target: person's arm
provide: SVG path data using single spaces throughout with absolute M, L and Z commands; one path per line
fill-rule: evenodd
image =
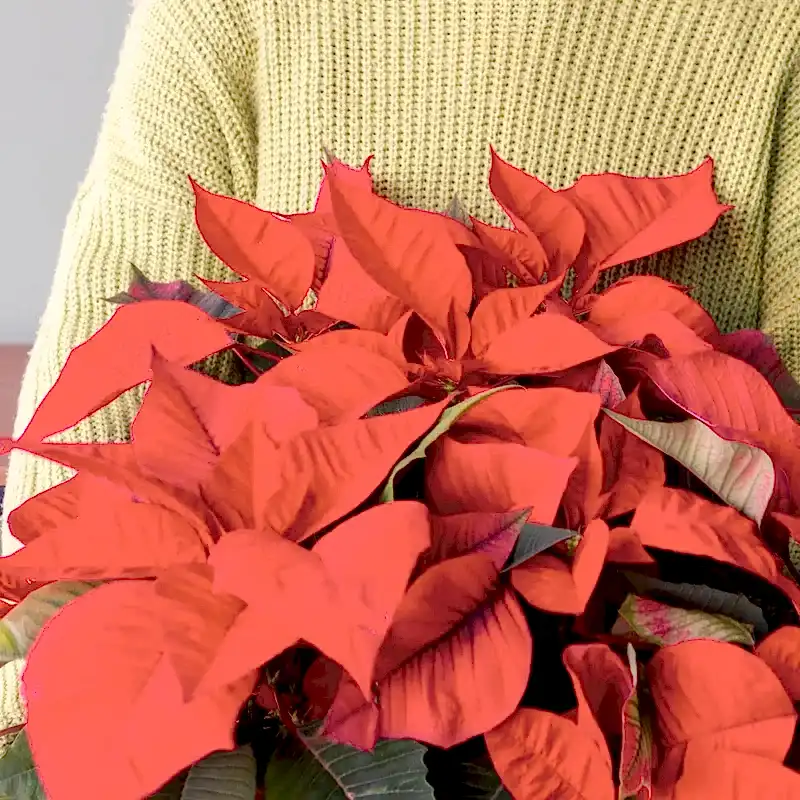
M 761 328 L 774 338 L 777 347 L 790 372 L 796 380 L 800 380 L 800 49 L 794 59 L 793 69 L 787 78 L 778 113 L 771 157 L 770 191 L 768 203 L 761 304 Z
M 129 22 L 93 158 L 69 213 L 51 291 L 22 383 L 14 434 L 20 435 L 40 401 L 53 384 L 71 349 L 89 338 L 115 310 L 105 299 L 127 289 L 133 264 L 155 281 L 190 280 L 195 273 L 221 281 L 235 277 L 206 247 L 194 224 L 194 198 L 187 175 L 209 190 L 249 201 L 254 200 L 256 136 L 251 96 L 255 50 L 251 0 L 138 0 Z M 70 472 L 49 462 L 14 451 L 10 458 L 2 522 L 2 554 L 7 554 L 18 547 L 7 528 L 7 514 L 26 499 L 69 477 Z M 142 393 L 135 390 L 54 441 L 124 441 Z

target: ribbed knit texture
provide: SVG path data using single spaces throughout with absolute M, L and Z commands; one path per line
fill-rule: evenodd
M 324 145 L 348 163 L 359 164 L 372 152 L 376 190 L 399 203 L 442 210 L 456 191 L 471 213 L 493 224 L 507 224 L 487 188 L 490 143 L 506 159 L 560 188 L 586 172 L 615 171 L 633 175 L 663 175 L 689 171 L 710 154 L 716 161 L 715 185 L 722 202 L 736 205 L 706 238 L 612 273 L 649 270 L 691 287 L 725 330 L 760 325 L 774 336 L 792 372 L 800 373 L 800 11 L 797 0 L 192 0 L 141 0 L 132 15 L 94 157 L 70 213 L 52 289 L 23 383 L 15 433 L 21 432 L 39 401 L 54 381 L 71 348 L 93 333 L 114 310 L 103 299 L 127 288 L 131 261 L 154 280 L 189 279 L 195 273 L 221 280 L 232 276 L 207 250 L 194 226 L 189 174 L 207 188 L 286 213 L 311 209 L 321 175 L 319 160 Z M 5 512 L 68 475 L 66 470 L 15 452 L 10 463 Z M 64 441 L 124 439 L 141 393 L 133 392 L 64 436 Z
M 27 714 L 25 706 L 19 690 L 20 680 L 25 663 L 24 659 L 16 659 L 0 667 L 0 729 L 4 730 L 25 723 Z M 13 742 L 16 734 L 12 733 L 0 737 L 0 757 L 2 757 Z

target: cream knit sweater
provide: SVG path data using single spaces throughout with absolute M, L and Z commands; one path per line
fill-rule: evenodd
M 400 203 L 443 210 L 456 190 L 471 213 L 497 225 L 504 221 L 487 188 L 490 143 L 503 157 L 559 188 L 584 173 L 610 170 L 636 175 L 672 174 L 691 170 L 709 153 L 716 161 L 716 188 L 722 202 L 736 205 L 704 239 L 626 269 L 651 270 L 691 287 L 724 329 L 760 325 L 773 335 L 795 376 L 800 372 L 800 5 L 794 0 L 139 0 L 132 14 L 93 159 L 69 215 L 51 292 L 23 382 L 15 433 L 20 433 L 71 351 L 101 325 L 114 309 L 103 300 L 127 288 L 131 262 L 155 280 L 232 277 L 208 251 L 194 226 L 189 174 L 206 187 L 283 213 L 310 209 L 321 174 L 319 160 L 324 145 L 352 165 L 374 152 L 373 172 L 378 191 Z M 63 469 L 15 452 L 10 463 L 5 512 L 68 475 Z M 68 433 L 65 439 L 111 440 L 125 437 L 140 394 L 133 392 Z M 5 529 L 4 553 L 15 546 Z

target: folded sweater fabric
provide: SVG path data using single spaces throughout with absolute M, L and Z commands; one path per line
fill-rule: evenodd
M 233 277 L 207 249 L 195 228 L 189 174 L 206 188 L 286 213 L 311 209 L 321 174 L 319 159 L 324 146 L 354 166 L 372 154 L 376 191 L 399 203 L 442 210 L 457 191 L 469 213 L 495 224 L 508 224 L 487 189 L 490 143 L 505 159 L 559 188 L 586 172 L 614 171 L 637 176 L 685 173 L 711 154 L 715 161 L 715 185 L 721 201 L 735 206 L 707 236 L 673 251 L 613 270 L 609 278 L 648 270 L 688 286 L 724 329 L 760 326 L 772 335 L 795 377 L 800 368 L 800 4 L 788 0 L 360 0 L 139 0 L 130 20 L 94 156 L 70 212 L 51 291 L 23 381 L 15 432 L 20 432 L 56 378 L 71 348 L 88 338 L 114 311 L 105 299 L 127 288 L 133 263 L 153 280 Z M 6 527 L 7 511 L 70 474 L 56 465 L 15 452 L 10 459 L 3 526 L 3 553 L 17 547 Z M 124 440 L 141 394 L 134 390 L 58 440 Z

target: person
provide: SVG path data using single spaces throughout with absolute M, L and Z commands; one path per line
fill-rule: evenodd
M 617 270 L 610 277 L 648 270 L 690 287 L 724 330 L 760 326 L 773 336 L 793 375 L 800 371 L 800 5 L 795 0 L 272 0 L 139 0 L 131 15 L 94 155 L 70 212 L 52 288 L 23 381 L 15 427 L 18 435 L 56 378 L 71 348 L 86 340 L 114 311 L 106 299 L 128 288 L 132 263 L 154 280 L 232 279 L 233 274 L 210 253 L 195 227 L 189 175 L 205 188 L 284 214 L 312 208 L 320 178 L 323 145 L 348 164 L 359 165 L 371 154 L 376 190 L 397 203 L 442 211 L 456 192 L 469 212 L 491 224 L 509 224 L 487 188 L 491 144 L 504 159 L 558 188 L 586 173 L 612 171 L 630 175 L 668 175 L 688 172 L 710 155 L 715 160 L 715 187 L 721 201 L 736 206 L 701 240 Z M 17 546 L 5 527 L 10 509 L 69 475 L 67 470 L 15 451 L 10 460 L 4 517 L 4 553 Z M 67 441 L 124 440 L 141 393 L 132 392 L 59 438 Z

